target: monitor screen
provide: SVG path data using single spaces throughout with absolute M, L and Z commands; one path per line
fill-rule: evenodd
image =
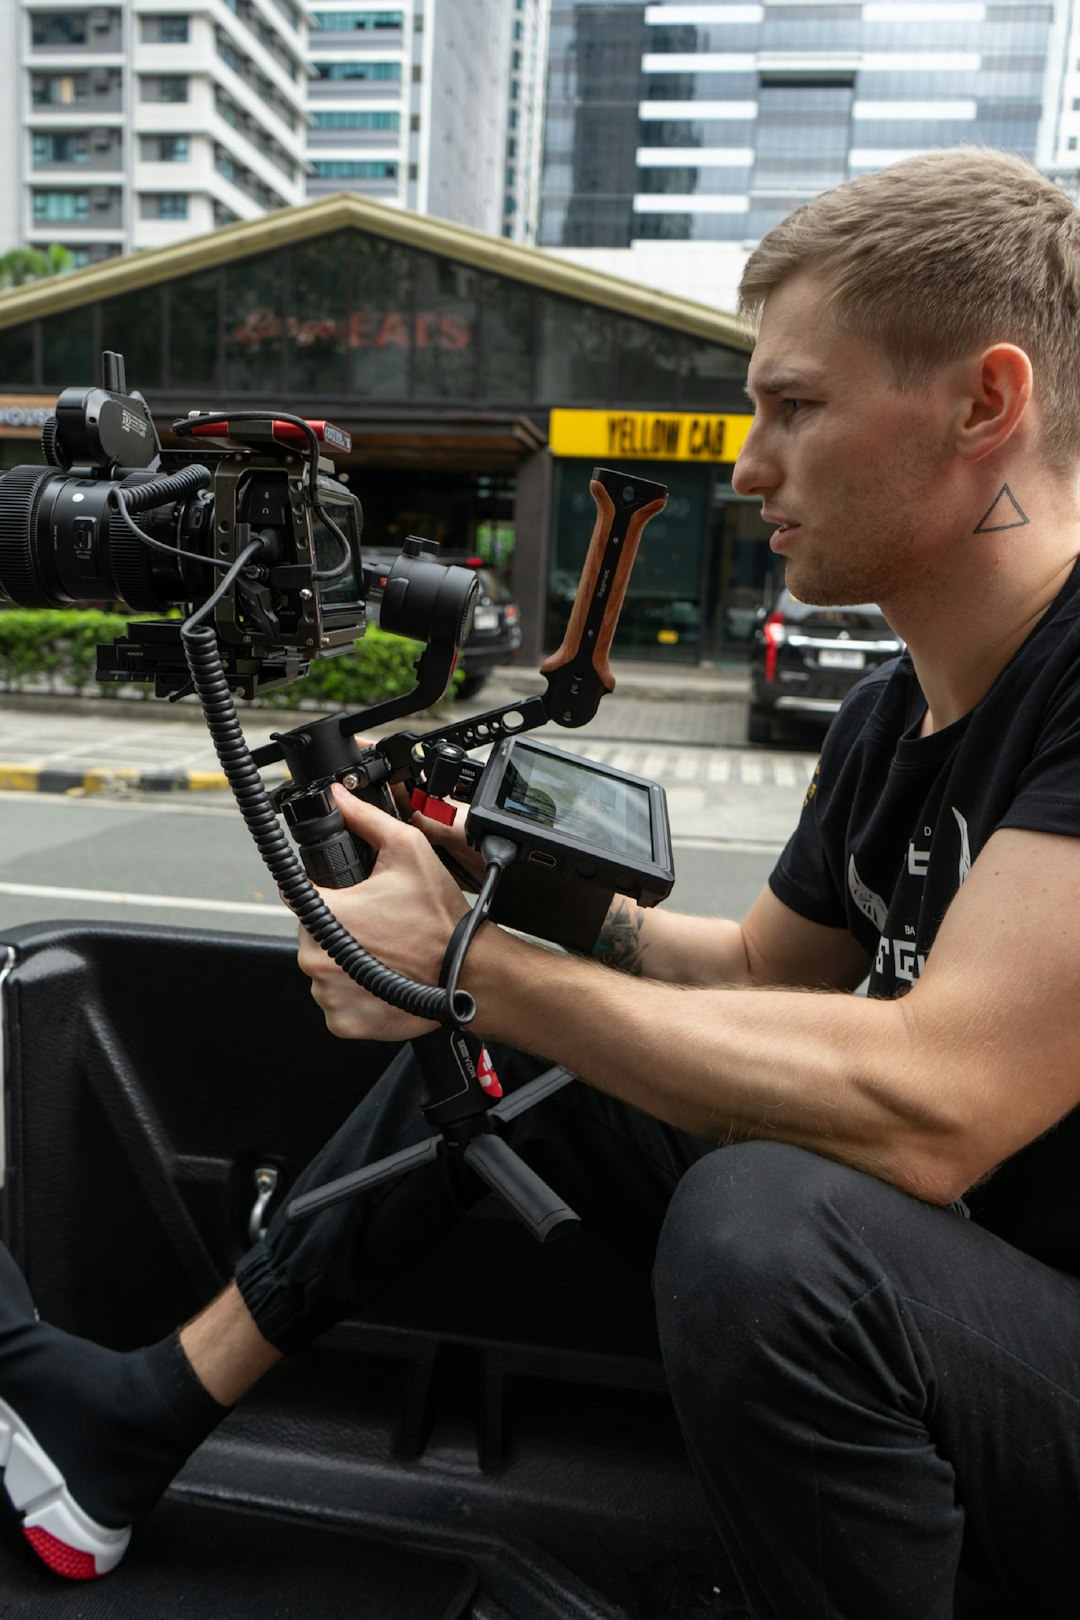
M 355 504 L 329 500 L 324 497 L 324 505 L 327 516 L 332 519 L 348 544 L 351 566 L 336 578 L 322 580 L 319 589 L 319 600 L 324 607 L 356 604 L 364 598 L 358 582 L 356 563 L 360 548 Z M 342 540 L 316 511 L 311 510 L 311 525 L 314 543 L 314 560 L 316 572 L 333 570 L 342 562 L 344 555 Z
M 550 756 L 519 743 L 511 756 L 498 793 L 498 804 L 503 810 L 558 833 L 569 841 L 583 840 L 614 856 L 653 861 L 653 842 L 649 787 L 564 755 Z

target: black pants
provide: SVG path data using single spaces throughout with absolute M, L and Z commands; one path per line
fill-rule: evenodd
M 654 1280 L 666 1369 L 698 1477 L 754 1613 L 761 1620 L 951 1620 L 957 1567 L 1016 1601 L 1018 1613 L 1040 1620 L 1080 1614 L 1080 1282 L 1030 1258 L 951 1210 L 929 1206 L 876 1179 L 791 1146 L 757 1143 L 720 1150 L 688 1172 L 674 1198 L 661 1240 Z
M 949 1620 L 960 1561 L 1039 1620 L 1080 1610 L 1080 1283 L 1040 1264 L 955 1213 L 928 1206 L 875 1179 L 796 1148 L 762 1143 L 715 1150 L 576 1083 L 512 1122 L 506 1133 L 521 1155 L 573 1205 L 592 1229 L 646 1270 L 656 1261 L 654 1283 L 667 1373 L 699 1482 L 756 1617 L 774 1620 Z M 298 1224 L 279 1216 L 237 1271 L 241 1291 L 262 1333 L 285 1351 L 300 1347 L 343 1316 L 359 1312 L 435 1242 L 482 1191 L 471 1175 L 441 1160 Z M 296 1184 L 298 1193 L 409 1144 L 427 1132 L 418 1106 L 419 1081 L 406 1050 Z M 542 1065 L 495 1049 L 496 1066 L 507 1090 L 531 1077 Z
M 486 1190 L 472 1171 L 441 1158 L 301 1222 L 287 1223 L 282 1211 L 271 1222 L 264 1240 L 242 1260 L 236 1274 L 241 1293 L 263 1335 L 284 1351 L 296 1350 L 347 1314 L 358 1314 L 407 1271 Z M 710 1145 L 668 1127 L 575 1081 L 506 1125 L 502 1133 L 525 1161 L 574 1208 L 586 1225 L 649 1276 L 663 1219 L 674 1189 L 688 1166 L 711 1150 Z M 381 1078 L 292 1188 L 290 1198 L 410 1145 L 431 1133 L 419 1109 L 421 1081 L 408 1047 L 391 1060 Z M 504 1091 L 513 1091 L 549 1066 L 494 1044 L 490 1049 Z

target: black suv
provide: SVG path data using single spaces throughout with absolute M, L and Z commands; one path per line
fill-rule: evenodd
M 491 568 L 484 565 L 481 558 L 467 553 L 443 550 L 434 559 L 443 564 L 475 568 L 481 581 L 470 634 L 457 663 L 464 676 L 455 695 L 463 699 L 476 695 L 496 665 L 510 662 L 521 646 L 522 634 L 519 607 Z M 366 596 L 370 622 L 378 624 L 378 608 L 388 573 L 399 556 L 398 552 L 364 548 L 363 557 Z
M 784 719 L 829 722 L 852 686 L 868 671 L 898 655 L 904 647 L 875 604 L 828 608 L 806 605 L 782 588 L 769 612 L 762 610 L 753 633 L 750 655 L 750 693 L 747 726 L 747 740 L 756 743 L 771 743 Z

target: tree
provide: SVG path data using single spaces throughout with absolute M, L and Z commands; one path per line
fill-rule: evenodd
M 0 256 L 0 289 L 15 287 L 40 278 L 64 273 L 73 268 L 74 261 L 71 252 L 62 246 L 54 243 L 44 250 L 31 247 L 17 247 Z

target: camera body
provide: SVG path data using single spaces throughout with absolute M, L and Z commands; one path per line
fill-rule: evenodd
M 328 449 L 349 450 L 349 435 L 325 422 L 306 424 L 267 412 L 192 418 L 173 427 L 198 441 L 198 450 L 164 453 L 143 396 L 125 391 L 121 356 L 105 354 L 105 386 L 65 388 L 41 437 L 46 466 L 16 466 L 0 478 L 0 595 L 26 608 L 62 607 L 85 602 L 117 602 L 140 614 L 207 602 L 218 579 L 255 539 L 259 552 L 213 604 L 213 622 L 230 688 L 246 698 L 306 674 L 311 659 L 347 652 L 364 633 L 366 618 L 361 554 L 362 510 L 359 500 L 336 480 Z M 98 681 L 153 681 L 158 696 L 171 696 L 191 686 L 176 617 L 133 621 L 122 639 L 98 650 Z M 141 531 L 125 520 L 120 503 L 139 516 Z

